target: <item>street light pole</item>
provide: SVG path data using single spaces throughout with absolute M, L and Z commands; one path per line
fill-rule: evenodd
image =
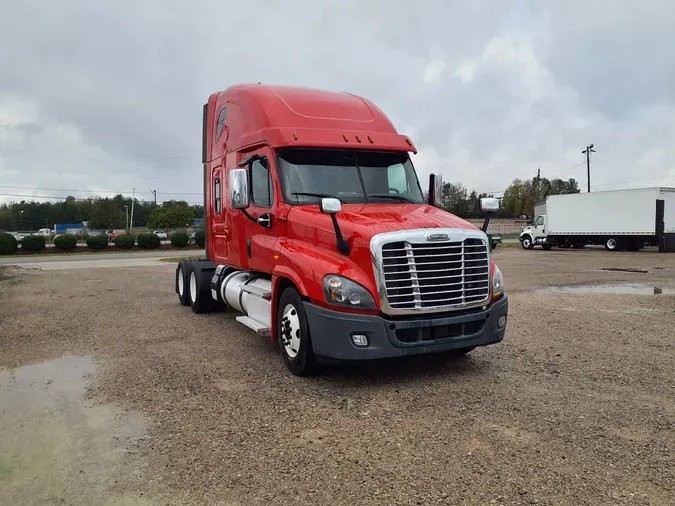
M 134 212 L 135 192 L 135 187 L 133 190 L 132 196 L 131 213 L 130 224 L 129 233 L 131 233 L 133 229 L 133 218 Z
M 128 234 L 129 231 L 129 212 L 128 214 L 129 209 L 127 205 L 124 206 L 125 212 L 126 225 L 125 229 Z
M 589 194 L 591 191 L 590 164 L 590 153 L 593 152 L 597 152 L 593 149 L 594 145 L 595 144 L 590 144 L 590 145 L 586 147 L 586 149 L 582 151 L 582 154 L 586 154 L 587 162 L 586 161 L 587 167 L 587 188 Z
M 154 205 L 158 204 L 157 203 L 157 192 L 156 190 L 152 190 L 152 192 L 154 196 Z

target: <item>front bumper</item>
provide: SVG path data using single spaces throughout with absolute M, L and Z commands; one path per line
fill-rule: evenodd
M 318 356 L 335 359 L 348 360 L 366 360 L 434 353 L 497 343 L 504 339 L 508 309 L 508 298 L 505 294 L 501 299 L 482 310 L 465 314 L 424 319 L 395 320 L 377 316 L 351 314 L 327 309 L 305 302 L 304 307 L 310 330 L 314 354 Z M 365 335 L 368 340 L 368 346 L 356 346 L 353 342 L 351 336 L 356 334 Z M 498 325 L 503 316 L 503 327 Z

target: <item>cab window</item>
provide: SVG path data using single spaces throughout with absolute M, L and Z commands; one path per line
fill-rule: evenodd
M 539 216 L 536 221 L 535 224 L 536 226 L 540 226 L 544 224 L 544 218 L 543 216 Z
M 217 121 L 216 134 L 215 139 L 216 137 L 216 141 L 220 136 L 224 127 L 226 117 L 227 113 L 227 108 L 223 108 L 220 112 Z
M 254 161 L 251 165 L 251 174 L 252 202 L 255 206 L 267 208 L 271 207 L 273 202 L 273 196 L 271 175 L 269 169 L 269 164 L 267 158 L 262 158 Z

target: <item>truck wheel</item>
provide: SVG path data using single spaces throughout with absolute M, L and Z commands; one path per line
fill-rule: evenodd
M 527 235 L 522 238 L 521 244 L 524 250 L 525 249 L 529 249 L 527 250 L 533 249 L 534 245 L 533 246 L 532 238 L 528 235 Z
M 542 245 L 542 247 L 544 250 L 550 250 L 553 246 L 550 244 L 546 244 Z
M 188 289 L 188 283 L 190 266 L 188 261 L 181 258 L 176 269 L 176 284 L 175 288 L 180 304 L 187 307 L 190 303 Z
M 190 262 L 190 266 L 187 285 L 189 297 L 189 302 L 194 313 L 203 313 L 210 312 L 214 305 L 211 297 L 208 273 L 204 272 L 199 262 Z
M 316 360 L 313 352 L 310 333 L 301 297 L 295 288 L 289 287 L 282 294 L 278 303 L 277 318 L 277 338 L 285 364 L 291 373 L 297 376 L 308 376 L 316 372 Z
M 583 244 L 573 244 L 573 248 L 578 249 L 582 249 L 586 246 Z
M 619 244 L 617 239 L 613 237 L 609 237 L 606 241 L 604 246 L 607 251 L 615 251 L 619 249 Z

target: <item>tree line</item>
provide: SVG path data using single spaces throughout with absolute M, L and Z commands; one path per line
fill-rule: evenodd
M 124 229 L 127 225 L 127 216 L 131 217 L 132 199 L 121 195 L 110 198 L 97 198 L 77 199 L 71 196 L 60 202 L 23 201 L 0 205 L 0 230 L 37 230 L 43 228 L 53 229 L 55 224 L 67 224 L 88 222 L 88 228 L 94 230 Z M 173 229 L 191 226 L 196 218 L 203 218 L 204 208 L 200 205 L 191 205 L 184 201 L 166 201 L 158 205 L 151 201 L 135 200 L 133 208 L 133 226 L 160 229 Z
M 547 196 L 560 194 L 581 193 L 577 181 L 573 179 L 568 180 L 540 178 L 536 177 L 527 180 L 515 179 L 505 190 L 501 199 L 500 211 L 492 215 L 498 218 L 512 218 L 516 219 L 523 215 L 533 216 L 535 204 L 545 200 Z M 480 198 L 495 196 L 492 194 L 470 191 L 460 183 L 448 183 L 443 184 L 440 207 L 453 214 L 466 219 L 478 219 L 484 216 L 480 209 Z
M 50 202 L 26 201 L 0 205 L 0 230 L 36 230 L 42 228 L 53 228 L 55 224 L 89 222 L 89 228 L 97 230 L 122 229 L 126 227 L 126 205 L 130 216 L 132 199 L 121 195 L 110 198 L 91 198 L 79 200 L 72 196 L 67 198 L 62 202 Z M 550 195 L 573 193 L 580 193 L 577 181 L 573 179 L 566 180 L 541 178 L 535 177 L 527 180 L 515 179 L 502 194 L 500 211 L 492 216 L 499 218 L 518 218 L 522 215 L 532 216 L 535 204 L 546 199 Z M 159 205 L 150 201 L 136 200 L 134 204 L 133 226 L 160 229 L 172 229 L 190 226 L 196 218 L 204 218 L 204 208 L 200 205 L 191 205 L 184 201 L 165 201 Z M 480 198 L 494 195 L 470 191 L 460 183 L 447 182 L 443 185 L 440 207 L 453 214 L 466 219 L 477 219 L 483 217 L 479 206 Z

